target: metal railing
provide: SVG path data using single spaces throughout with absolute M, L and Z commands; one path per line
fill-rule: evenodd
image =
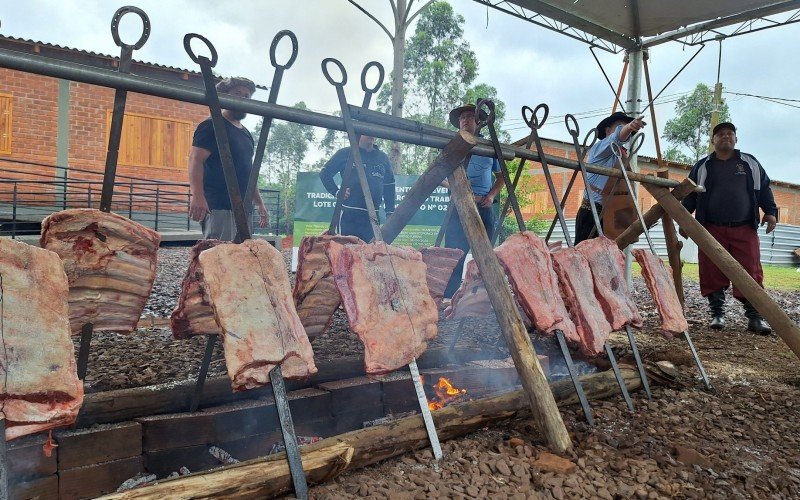
M 35 162 L 4 159 L 0 161 L 0 236 L 39 235 L 42 220 L 53 212 L 74 208 L 97 208 L 99 205 L 103 172 L 73 167 L 63 167 Z M 188 213 L 192 195 L 188 183 L 152 180 L 117 174 L 114 186 L 112 211 L 160 232 L 181 231 L 200 231 L 199 224 L 191 220 Z M 276 234 L 280 224 L 280 194 L 277 190 L 259 189 L 261 196 L 270 213 L 270 222 L 267 228 L 258 228 L 258 215 L 254 213 L 254 226 L 258 234 Z

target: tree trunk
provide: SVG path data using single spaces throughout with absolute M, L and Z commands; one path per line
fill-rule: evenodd
M 346 470 L 355 470 L 389 458 L 430 446 L 422 417 L 417 415 L 376 426 L 358 430 L 325 439 L 302 449 L 302 460 L 309 482 L 313 484 L 327 481 Z M 106 499 L 144 499 L 161 500 L 165 498 L 266 498 L 291 491 L 291 480 L 284 452 L 264 458 L 256 459 L 212 471 L 164 481 L 152 486 L 102 497 Z M 527 417 L 530 413 L 525 391 L 519 390 L 492 397 L 449 406 L 432 413 L 440 440 L 452 439 L 495 423 L 517 417 Z M 619 386 L 611 370 L 581 377 L 582 386 L 589 400 L 619 395 Z M 566 379 L 551 384 L 552 393 L 560 406 L 578 403 L 578 399 L 571 381 Z M 637 370 L 628 367 L 619 367 L 629 392 L 642 386 Z
M 404 62 L 406 47 L 406 31 L 408 27 L 404 21 L 408 16 L 408 8 L 406 0 L 397 0 L 396 4 L 397 10 L 395 21 L 395 32 L 393 42 L 392 96 L 391 109 L 392 116 L 403 117 L 404 95 L 404 82 L 403 78 L 404 70 Z M 400 174 L 402 166 L 402 143 L 394 141 L 391 143 L 390 160 L 394 174 Z
M 707 256 L 770 324 L 774 330 L 786 343 L 796 356 L 800 359 L 800 327 L 792 321 L 783 309 L 775 303 L 765 291 L 730 254 L 672 195 L 668 189 L 644 184 L 645 188 L 656 198 L 664 209 L 679 225 L 697 245 L 699 250 Z
M 535 423 L 544 436 L 549 446 L 556 452 L 564 452 L 572 448 L 572 443 L 538 360 L 531 341 L 512 296 L 502 268 L 494 252 L 476 206 L 471 188 L 464 168 L 457 168 L 449 178 L 451 193 L 451 200 L 457 211 L 474 259 L 486 287 L 500 327 L 515 365 L 533 413 Z
M 628 246 L 638 241 L 640 236 L 643 232 L 641 223 L 637 218 L 624 232 L 617 237 L 615 241 L 619 248 L 623 250 Z M 687 178 L 672 190 L 672 196 L 678 200 L 681 200 L 690 194 L 696 188 L 696 184 Z M 657 203 L 648 210 L 643 216 L 648 228 L 656 224 L 661 217 L 666 213 L 661 205 Z
M 406 194 L 403 200 L 397 207 L 393 215 L 389 217 L 382 227 L 381 231 L 385 242 L 390 244 L 402 230 L 418 210 L 420 206 L 441 183 L 450 174 L 462 163 L 476 142 L 475 137 L 466 132 L 460 131 L 454 135 L 452 140 L 440 153 L 436 160 L 420 177 Z

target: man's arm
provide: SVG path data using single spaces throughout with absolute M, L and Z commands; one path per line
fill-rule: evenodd
M 757 161 L 761 174 L 761 183 L 758 198 L 759 205 L 764 213 L 762 220 L 761 225 L 767 224 L 766 232 L 767 234 L 772 232 L 775 228 L 777 224 L 777 219 L 778 211 L 777 206 L 774 200 L 774 196 L 770 186 L 770 179 L 761 165 Z
M 349 148 L 345 148 L 338 151 L 328 160 L 319 173 L 320 178 L 327 191 L 332 195 L 336 196 L 339 189 L 333 177 L 338 173 L 343 176 L 344 168 L 349 157 Z
M 396 198 L 396 183 L 390 161 L 386 157 L 387 172 L 384 177 L 383 199 L 385 211 L 388 218 L 395 210 Z
M 192 194 L 189 212 L 191 219 L 200 223 L 210 211 L 205 197 L 203 185 L 204 175 L 204 163 L 212 153 L 208 150 L 193 145 L 190 150 L 188 170 L 189 178 L 190 190 Z
M 496 196 L 498 195 L 505 183 L 503 176 L 495 173 L 495 181 L 492 187 L 487 195 L 483 199 L 479 204 L 483 207 L 490 207 L 493 203 Z M 510 190 L 510 186 L 506 188 Z

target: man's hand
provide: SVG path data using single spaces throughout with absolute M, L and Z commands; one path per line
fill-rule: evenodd
M 266 228 L 269 222 L 269 214 L 266 208 L 262 206 L 263 207 L 259 207 L 258 211 L 259 215 L 259 227 L 261 228 Z
M 208 206 L 207 200 L 203 194 L 195 193 L 192 197 L 189 210 L 189 214 L 192 220 L 199 222 L 203 221 L 207 215 L 211 213 Z
M 479 202 L 480 206 L 484 208 L 491 207 L 493 203 L 494 199 L 494 197 L 490 195 L 487 195 L 483 197 L 483 199 Z
M 627 125 L 632 135 L 634 134 L 645 127 L 646 123 L 643 121 L 642 117 L 638 117 Z
M 762 220 L 761 226 L 767 225 L 766 233 L 768 234 L 772 232 L 776 227 L 777 222 L 775 215 L 767 215 L 765 214 Z

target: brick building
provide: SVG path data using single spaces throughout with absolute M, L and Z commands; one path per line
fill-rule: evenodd
M 527 217 L 551 219 L 555 213 L 541 168 L 538 163 L 528 164 L 523 180 L 540 187 L 535 192 L 529 195 L 529 204 L 524 211 Z M 772 179 L 771 185 L 779 211 L 779 223 L 800 226 L 800 185 Z M 550 155 L 576 160 L 576 155 L 572 143 L 544 139 L 543 143 L 544 151 Z M 580 175 L 576 179 L 565 207 L 566 218 L 575 218 L 583 195 L 584 185 Z M 572 170 L 551 166 L 550 168 L 557 193 L 562 196 L 572 175 Z M 687 177 L 692 166 L 668 161 L 669 178 L 680 181 Z M 659 170 L 656 159 L 640 155 L 637 163 L 642 174 L 654 174 Z M 640 205 L 644 212 L 655 204 L 655 199 L 644 189 L 639 189 L 638 193 Z M 516 145 L 523 146 L 527 138 L 516 142 Z M 769 165 L 764 167 L 769 174 Z
M 43 209 L 93 205 L 97 207 L 105 162 L 114 96 L 114 89 L 0 68 L 0 204 L 8 205 L 14 195 L 21 206 L 40 205 Z M 113 210 L 123 212 L 127 209 L 145 210 L 155 202 L 154 192 L 159 191 L 163 210 L 174 204 L 174 210 L 185 210 L 188 202 L 187 165 L 193 130 L 199 122 L 208 117 L 208 107 L 128 92 L 123 131 L 120 147 Z M 105 69 L 115 69 L 119 58 L 34 41 L 0 36 L 0 47 Z M 182 69 L 133 61 L 131 72 L 140 76 L 187 85 L 203 87 L 201 74 Z

